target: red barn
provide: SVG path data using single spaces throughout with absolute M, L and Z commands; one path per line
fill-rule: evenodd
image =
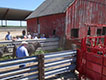
M 106 0 L 76 0 L 72 6 L 71 4 L 70 8 L 69 6 L 66 12 L 66 32 L 65 32 L 67 36 L 67 38 L 73 37 L 77 37 L 81 38 L 88 35 L 91 36 L 101 35 L 105 35 L 106 33 L 106 9 L 105 11 L 106 7 Z
M 47 36 L 51 36 L 55 35 L 61 37 L 63 37 L 65 34 L 65 29 L 66 23 L 65 25 L 66 21 L 66 10 L 70 4 L 71 4 L 75 1 L 73 0 L 45 0 L 31 15 L 30 14 L 28 18 L 27 16 L 27 29 L 28 31 L 32 31 L 32 32 L 36 31 L 41 34 L 46 34 Z
M 37 31 L 38 33 L 45 34 L 48 36 L 56 35 L 60 37 L 66 36 L 66 38 L 70 38 L 74 37 L 77 38 L 81 38 L 88 35 L 92 36 L 105 34 L 106 32 L 106 13 L 106 0 L 45 0 L 32 14 L 27 17 L 27 30 L 32 32 Z

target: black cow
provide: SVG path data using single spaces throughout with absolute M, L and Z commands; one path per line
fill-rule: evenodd
M 41 44 L 39 42 L 36 42 L 32 43 L 28 43 L 28 45 L 26 47 L 30 56 L 33 54 L 31 53 L 37 52 L 35 51 L 39 48 L 37 47 L 41 47 Z M 17 48 L 15 44 L 14 45 L 13 49 L 13 53 L 12 57 L 14 58 L 16 55 L 16 50 Z
M 4 47 L 0 47 L 0 58 L 4 56 L 2 55 L 9 52 L 7 46 L 2 46 Z

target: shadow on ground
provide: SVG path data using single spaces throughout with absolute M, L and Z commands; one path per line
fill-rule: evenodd
M 55 77 L 47 79 L 48 80 L 78 80 L 78 77 L 75 73 L 69 72 L 61 74 L 55 76 Z

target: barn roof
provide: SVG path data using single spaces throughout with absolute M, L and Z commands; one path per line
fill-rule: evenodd
M 33 11 L 22 10 L 18 9 L 4 8 L 0 8 L 0 20 L 25 20 L 25 18 L 29 16 L 32 12 Z
M 49 15 L 61 13 L 64 13 L 69 5 L 73 3 L 75 0 L 45 0 L 35 11 L 30 14 L 32 15 L 30 15 L 25 19 L 31 19 L 32 18 L 44 16 Z

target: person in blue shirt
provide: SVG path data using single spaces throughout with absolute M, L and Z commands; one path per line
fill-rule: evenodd
M 18 58 L 22 58 L 28 56 L 29 56 L 27 49 L 25 47 L 27 46 L 28 42 L 24 41 L 23 41 L 19 47 L 17 48 L 16 53 L 16 57 Z
M 12 35 L 11 37 L 9 30 L 8 33 L 5 37 L 5 40 L 12 40 Z
M 28 56 L 29 56 L 27 49 L 25 47 L 27 46 L 28 42 L 24 41 L 23 41 L 19 47 L 17 48 L 16 53 L 16 57 L 18 58 L 22 58 Z M 25 64 L 22 64 L 18 67 L 23 68 L 25 67 Z
M 42 34 L 40 38 L 41 39 L 46 39 L 45 34 Z

